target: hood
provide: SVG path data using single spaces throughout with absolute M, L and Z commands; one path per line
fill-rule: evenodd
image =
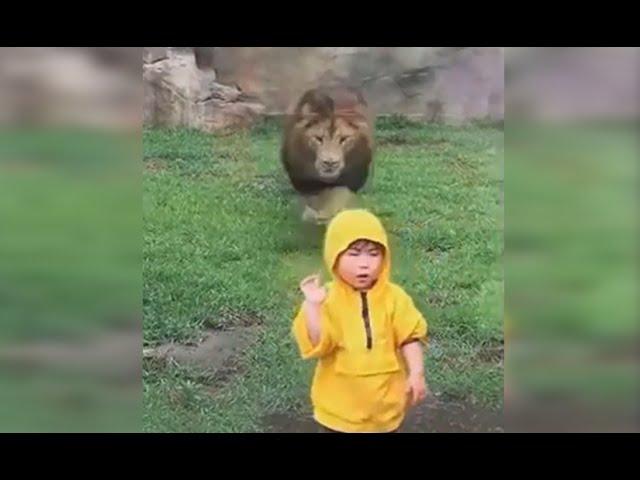
M 324 261 L 327 269 L 331 274 L 335 282 L 345 284 L 333 270 L 339 255 L 353 242 L 360 239 L 367 239 L 383 245 L 385 250 L 382 270 L 374 289 L 377 289 L 389 281 L 391 262 L 391 254 L 385 229 L 379 219 L 369 211 L 362 209 L 351 209 L 340 212 L 332 219 L 327 228 L 324 245 Z

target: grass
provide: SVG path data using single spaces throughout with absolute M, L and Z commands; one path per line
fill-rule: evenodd
M 144 365 L 144 430 L 149 431 L 204 431 L 227 432 L 261 431 L 260 418 L 273 412 L 308 411 L 308 390 L 313 364 L 300 360 L 290 334 L 290 324 L 299 302 L 298 280 L 321 266 L 322 229 L 302 226 L 295 196 L 279 164 L 279 126 L 268 120 L 251 130 L 223 137 L 186 130 L 144 130 L 144 241 L 143 278 L 144 344 L 194 340 L 203 329 L 231 326 L 239 316 L 256 318 L 258 341 L 239 358 L 238 373 L 212 392 L 210 382 L 195 372 L 176 366 L 161 368 Z M 499 352 L 503 339 L 502 316 L 503 283 L 502 266 L 503 131 L 487 126 L 452 127 L 421 124 L 393 117 L 379 120 L 376 131 L 378 146 L 372 180 L 360 197 L 360 203 L 380 216 L 388 229 L 393 255 L 393 277 L 411 294 L 429 322 L 431 346 L 425 360 L 430 388 L 446 397 L 472 400 L 494 409 L 502 406 L 502 370 Z
M 636 415 L 640 385 L 637 365 L 638 313 L 637 293 L 638 289 L 638 204 L 637 123 L 604 121 L 572 124 L 509 123 L 507 134 L 509 154 L 507 265 L 509 294 L 506 300 L 514 342 L 510 342 L 508 365 L 513 390 L 540 409 L 538 398 L 561 398 L 568 411 L 577 410 L 575 405 L 593 406 L 592 419 L 602 415 L 609 419 L 625 414 Z M 582 427 L 593 428 L 592 420 L 586 415 Z
M 140 431 L 140 381 L 133 376 L 118 377 L 117 385 L 105 371 L 119 375 L 122 363 L 95 366 L 97 351 L 85 350 L 87 342 L 117 330 L 140 336 L 142 283 L 141 272 L 141 172 L 139 166 L 140 139 L 134 136 L 92 129 L 26 125 L 0 129 L 0 321 L 0 430 L 12 432 Z M 69 345 L 69 356 L 55 354 Z M 134 349 L 129 358 L 138 360 Z M 10 352 L 19 352 L 18 359 Z
M 121 136 L 88 130 L 38 129 L 16 129 L 0 132 L 0 277 L 0 344 L 39 339 L 65 338 L 133 323 L 131 319 L 140 316 L 141 281 L 140 268 L 141 261 L 140 170 L 136 170 L 135 141 Z

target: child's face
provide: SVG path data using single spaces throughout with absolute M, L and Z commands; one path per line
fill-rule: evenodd
M 350 245 L 348 249 L 341 254 L 338 260 L 336 270 L 339 275 L 342 279 L 353 287 L 359 290 L 366 290 L 372 287 L 381 272 L 384 256 L 384 248 L 376 243 L 365 240 L 358 240 Z

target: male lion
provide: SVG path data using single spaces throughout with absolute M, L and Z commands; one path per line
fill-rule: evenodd
M 302 220 L 325 223 L 351 202 L 355 193 L 361 189 L 368 178 L 374 150 L 372 122 L 367 104 L 360 92 L 352 88 L 340 87 L 313 88 L 301 96 L 285 123 L 281 155 L 283 165 L 294 188 L 301 195 L 305 208 Z

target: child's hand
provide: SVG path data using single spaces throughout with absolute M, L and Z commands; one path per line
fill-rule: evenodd
M 407 381 L 406 393 L 410 396 L 410 405 L 414 406 L 425 399 L 428 393 L 428 389 L 425 382 L 424 376 L 421 374 L 409 374 Z
M 302 280 L 300 284 L 300 288 L 305 297 L 305 300 L 313 304 L 318 304 L 322 303 L 325 299 L 327 294 L 326 290 L 320 283 L 319 275 L 315 274 L 317 275 L 312 275 Z

